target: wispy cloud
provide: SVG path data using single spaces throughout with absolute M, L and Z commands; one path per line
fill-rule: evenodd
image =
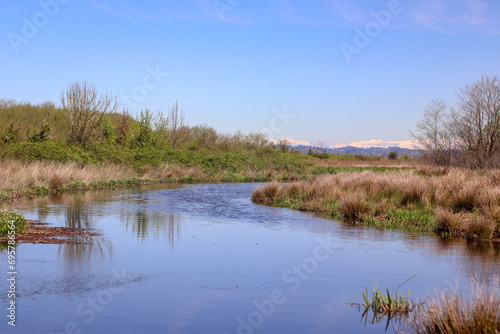
M 374 11 L 379 11 L 387 8 L 387 0 L 375 0 L 366 2 L 347 0 L 319 0 L 307 2 L 295 0 L 272 0 L 258 3 L 248 0 L 244 0 L 224 15 L 224 23 L 234 25 L 256 25 L 272 23 L 281 23 L 305 26 L 343 26 L 362 25 L 373 19 L 370 13 Z M 500 2 L 491 0 L 399 0 L 405 11 L 397 15 L 403 18 L 392 23 L 389 29 L 426 29 L 442 33 L 457 33 L 466 32 L 489 33 L 500 34 Z M 134 20 L 140 19 L 165 20 L 172 19 L 190 21 L 220 21 L 220 17 L 214 6 L 214 0 L 186 0 L 182 1 L 166 0 L 152 4 L 139 3 L 131 0 L 86 0 L 90 5 L 111 15 L 125 19 Z
M 442 33 L 458 33 L 465 32 L 488 33 L 500 33 L 500 27 L 500 2 L 491 0 L 422 0 L 416 1 L 400 0 L 400 4 L 404 9 L 402 13 L 397 15 L 403 19 L 393 21 L 388 29 L 426 29 Z M 275 0 L 273 10 L 279 13 L 278 17 L 284 21 L 291 22 L 296 24 L 344 26 L 361 25 L 373 19 L 371 12 L 387 9 L 387 1 L 381 0 L 376 0 L 368 2 L 362 2 L 347 0 L 326 1 L 320 0 L 304 4 L 297 1 L 283 1 Z
M 443 33 L 460 33 L 465 32 L 488 33 L 492 33 L 496 34 L 500 33 L 500 21 L 497 20 L 500 15 L 500 7 L 497 2 L 481 0 L 471 0 L 447 1 L 449 0 L 433 1 L 428 0 L 414 3 L 411 13 L 416 23 L 422 27 Z

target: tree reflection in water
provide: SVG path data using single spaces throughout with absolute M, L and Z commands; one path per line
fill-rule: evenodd
M 131 231 L 140 241 L 146 241 L 151 237 L 155 240 L 159 240 L 163 236 L 164 240 L 167 240 L 172 250 L 174 246 L 179 240 L 181 235 L 181 222 L 178 215 L 171 213 L 150 212 L 143 209 L 131 212 L 127 210 L 122 211 L 121 216 L 121 221 L 125 223 L 125 228 L 127 232 Z
M 61 244 L 58 250 L 58 255 L 67 260 L 66 263 L 70 263 L 74 261 L 77 263 L 91 263 L 93 259 L 98 259 L 102 261 L 112 258 L 113 252 L 113 245 L 111 241 L 101 236 L 74 236 L 67 239 L 78 243 L 76 244 Z M 75 200 L 72 205 L 64 206 L 65 223 L 67 227 L 87 229 L 95 229 L 96 218 L 96 214 L 88 203 L 80 200 Z

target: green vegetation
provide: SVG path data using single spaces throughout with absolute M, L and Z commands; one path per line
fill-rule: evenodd
M 61 107 L 49 101 L 38 105 L 6 99 L 0 100 L 0 164 L 7 178 L 0 179 L 0 202 L 20 196 L 45 196 L 51 193 L 148 183 L 242 182 L 254 182 L 307 180 L 322 174 L 335 174 L 342 171 L 358 171 L 365 170 L 384 171 L 395 167 L 393 163 L 386 167 L 370 165 L 383 163 L 380 157 L 371 157 L 348 155 L 330 155 L 325 153 L 305 155 L 293 150 L 283 141 L 279 147 L 269 143 L 266 137 L 260 133 L 243 134 L 239 131 L 233 134 L 221 133 L 206 125 L 189 126 L 184 123 L 184 110 L 175 103 L 168 112 L 143 110 L 135 118 L 126 111 L 117 112 L 114 98 L 107 94 L 99 94 L 95 86 L 86 82 L 69 84 L 62 96 Z M 369 165 L 362 167 L 355 165 L 360 162 Z
M 2 210 L 0 213 L 0 237 L 7 237 L 12 229 L 13 225 L 15 233 L 19 233 L 23 232 L 26 226 L 27 222 L 26 218 L 21 214 L 16 211 L 8 211 Z
M 111 96 L 98 94 L 94 86 L 85 82 L 71 84 L 63 97 L 63 108 L 49 102 L 38 105 L 10 100 L 0 100 L 0 163 L 7 178 L 0 179 L 0 202 L 23 195 L 44 196 L 52 192 L 61 192 L 79 189 L 90 189 L 147 183 L 172 182 L 190 183 L 199 182 L 262 182 L 274 180 L 294 180 L 307 177 L 310 168 L 318 158 L 302 155 L 290 150 L 283 152 L 268 142 L 264 135 L 257 133 L 244 134 L 238 131 L 234 134 L 223 134 L 206 125 L 189 126 L 184 124 L 183 110 L 175 103 L 168 113 L 143 110 L 136 118 L 125 112 L 117 113 Z
M 404 282 L 394 290 L 387 288 L 383 293 L 378 287 L 376 283 L 373 289 L 373 293 L 370 295 L 368 291 L 368 287 L 366 287 L 365 293 L 362 293 L 363 303 L 349 303 L 350 306 L 357 306 L 359 310 L 363 310 L 362 319 L 365 319 L 365 325 L 368 321 L 372 324 L 379 323 L 387 317 L 386 331 L 392 320 L 399 321 L 404 320 L 408 317 L 410 313 L 424 305 L 424 302 L 415 302 L 409 298 L 410 290 L 409 288 L 407 292 L 402 294 L 398 293 L 398 289 L 408 281 L 415 277 L 415 275 Z M 373 314 L 372 319 L 368 320 L 370 312 Z

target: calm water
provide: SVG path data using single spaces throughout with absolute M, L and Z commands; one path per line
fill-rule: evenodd
M 256 205 L 250 202 L 250 193 L 258 184 L 210 184 L 168 188 L 163 186 L 97 192 L 38 200 L 23 200 L 12 205 L 32 219 L 39 219 L 57 226 L 71 226 L 93 228 L 101 232 L 103 236 L 91 238 L 92 244 L 68 245 L 43 245 L 21 244 L 17 250 L 17 316 L 15 329 L 7 325 L 8 284 L 4 278 L 0 285 L 0 300 L 2 306 L 0 333 L 320 333 L 384 333 L 385 323 L 365 326 L 357 309 L 347 306 L 347 302 L 361 302 L 361 292 L 366 286 L 395 287 L 410 277 L 416 275 L 404 288 L 410 288 L 412 299 L 425 298 L 441 282 L 461 278 L 465 284 L 472 273 L 485 285 L 500 273 L 500 247 L 491 244 L 468 245 L 464 242 L 446 242 L 435 237 L 369 229 L 349 225 L 290 210 Z M 0 268 L 7 277 L 7 257 L 4 252 L 0 257 Z

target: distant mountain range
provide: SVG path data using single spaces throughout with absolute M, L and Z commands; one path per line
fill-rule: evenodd
M 302 140 L 296 140 L 289 138 L 284 138 L 280 140 L 286 140 L 295 150 L 298 150 L 305 154 L 309 152 L 310 148 L 314 152 L 320 153 L 325 152 L 331 154 L 346 154 L 367 155 L 371 156 L 376 155 L 388 156 L 390 151 L 397 152 L 400 157 L 407 154 L 411 157 L 415 157 L 419 155 L 419 146 L 417 142 L 411 140 L 397 141 L 390 141 L 374 140 L 350 142 L 351 143 L 338 142 L 326 147 L 320 147 L 312 145 L 310 142 Z M 271 139 L 270 141 L 278 145 L 279 140 Z

